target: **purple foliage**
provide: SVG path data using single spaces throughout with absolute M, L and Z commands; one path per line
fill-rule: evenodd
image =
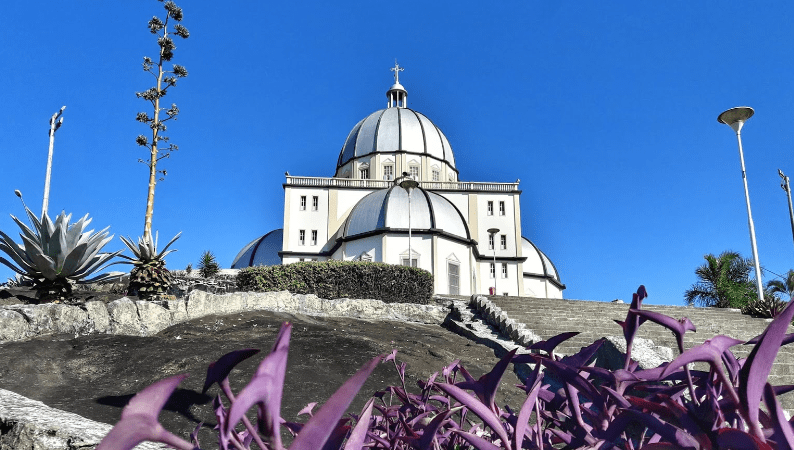
M 231 406 L 225 408 L 220 395 L 213 401 L 219 425 L 219 448 L 282 450 L 281 426 L 293 433 L 292 450 L 352 450 L 375 449 L 458 450 L 585 449 L 716 449 L 720 448 L 783 449 L 794 448 L 794 430 L 783 414 L 777 396 L 792 389 L 791 385 L 774 387 L 766 382 L 779 348 L 793 340 L 785 334 L 794 312 L 790 306 L 752 343 L 755 347 L 746 359 L 736 360 L 729 348 L 743 342 L 721 335 L 684 351 L 683 334 L 696 328 L 687 318 L 677 319 L 640 309 L 647 292 L 641 285 L 621 326 L 629 348 L 640 325 L 649 320 L 668 328 L 676 337 L 681 354 L 670 363 L 644 371 L 627 355 L 624 369 L 612 371 L 592 365 L 601 340 L 563 359 L 551 353 L 556 346 L 573 335 L 567 332 L 531 347 L 544 353 L 506 354 L 491 371 L 476 380 L 457 360 L 425 381 L 418 381 L 418 391 L 411 392 L 405 382 L 405 364 L 397 362 L 397 353 L 375 357 L 350 378 L 315 414 L 311 403 L 298 414 L 310 416 L 306 423 L 285 422 L 280 412 L 291 326 L 284 324 L 269 355 L 264 358 L 250 382 L 235 396 L 229 387 L 228 376 L 234 366 L 257 352 L 251 349 L 228 353 L 210 366 L 204 391 L 216 382 Z M 147 439 L 183 449 L 199 448 L 193 433 L 192 444 L 163 430 L 156 417 L 184 374 L 155 383 L 137 395 L 123 411 L 121 420 L 97 448 L 101 449 L 129 449 Z M 359 416 L 342 417 L 362 385 L 380 362 L 392 361 L 401 383 L 374 394 Z M 517 412 L 506 406 L 500 409 L 495 400 L 500 381 L 510 364 L 525 363 L 535 366 L 522 387 L 528 396 Z M 244 414 L 257 406 L 257 428 L 248 422 Z M 709 371 L 687 369 L 688 363 L 708 362 Z M 762 398 L 768 413 L 760 409 Z

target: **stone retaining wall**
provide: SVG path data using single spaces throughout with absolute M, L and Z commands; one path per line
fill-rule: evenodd
M 254 310 L 267 310 L 321 316 L 347 317 L 371 320 L 407 321 L 432 324 L 441 324 L 447 314 L 447 309 L 441 306 L 404 303 L 385 303 L 379 300 L 351 299 L 324 300 L 314 295 L 292 294 L 286 291 L 262 293 L 238 292 L 220 295 L 194 290 L 184 299 L 160 301 L 133 301 L 125 297 L 106 304 L 98 301 L 87 302 L 80 306 L 57 304 L 29 305 L 11 305 L 0 308 L 0 343 L 24 340 L 51 334 L 65 334 L 82 335 L 97 333 L 144 336 L 156 334 L 164 329 L 181 322 L 213 314 L 222 315 Z

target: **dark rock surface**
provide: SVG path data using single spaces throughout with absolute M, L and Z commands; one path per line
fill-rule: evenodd
M 498 360 L 493 350 L 437 326 L 395 322 L 372 322 L 361 320 L 308 317 L 266 312 L 247 312 L 228 316 L 208 316 L 171 327 L 152 337 L 94 335 L 75 338 L 71 336 L 49 336 L 28 341 L 0 344 L 0 387 L 43 402 L 49 406 L 78 414 L 93 420 L 113 424 L 119 419 L 122 408 L 135 393 L 157 380 L 180 373 L 190 373 L 190 377 L 182 383 L 160 416 L 161 423 L 172 432 L 184 437 L 200 422 L 205 422 L 200 438 L 203 447 L 215 448 L 216 436 L 212 431 L 215 421 L 211 406 L 212 398 L 218 391 L 214 386 L 205 396 L 201 393 L 207 365 L 229 351 L 246 348 L 258 348 L 263 351 L 241 364 L 230 376 L 232 388 L 236 393 L 249 381 L 262 357 L 269 351 L 281 323 L 288 321 L 294 323 L 282 411 L 285 420 L 306 422 L 307 417 L 296 418 L 296 413 L 313 400 L 321 405 L 348 378 L 372 357 L 398 349 L 398 361 L 407 362 L 408 388 L 415 388 L 417 379 L 425 379 L 457 358 L 476 378 L 489 371 Z M 372 393 L 400 382 L 391 362 L 379 366 L 370 378 L 349 411 L 357 414 Z M 512 372 L 507 372 L 496 398 L 499 404 L 519 409 L 525 395 L 515 385 L 520 383 Z

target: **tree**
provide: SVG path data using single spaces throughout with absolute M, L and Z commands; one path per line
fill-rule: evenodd
M 172 36 L 188 38 L 190 33 L 181 23 L 183 16 L 182 9 L 170 0 L 163 4 L 167 13 L 164 21 L 155 16 L 148 22 L 149 31 L 158 36 L 159 56 L 154 60 L 148 57 L 143 57 L 143 70 L 153 75 L 156 81 L 155 86 L 141 92 L 137 92 L 136 96 L 150 102 L 153 108 L 151 117 L 145 112 L 138 112 L 136 120 L 149 126 L 151 130 L 151 140 L 145 135 L 141 134 L 136 139 L 137 144 L 149 150 L 149 160 L 138 159 L 149 167 L 149 179 L 143 239 L 151 242 L 151 228 L 155 188 L 159 175 L 166 176 L 166 170 L 157 170 L 157 164 L 161 159 L 169 158 L 172 152 L 178 150 L 178 146 L 170 142 L 165 133 L 167 129 L 166 122 L 176 119 L 180 109 L 173 103 L 167 108 L 161 105 L 161 100 L 167 93 L 168 89 L 176 85 L 178 79 L 186 77 L 189 72 L 182 66 L 173 63 L 171 70 L 166 70 L 164 65 L 173 58 L 173 52 L 176 48 Z M 170 31 L 168 26 L 171 21 L 176 22 Z
M 756 298 L 754 283 L 749 277 L 753 263 L 736 252 L 726 251 L 717 256 L 710 254 L 704 256 L 706 262 L 694 271 L 699 280 L 684 292 L 685 303 L 690 306 L 696 304 L 707 307 L 740 308 Z
M 784 294 L 788 296 L 790 300 L 794 297 L 794 270 L 789 270 L 786 275 L 784 280 L 771 280 L 767 283 L 766 288 L 770 293 L 775 295 L 780 294 Z

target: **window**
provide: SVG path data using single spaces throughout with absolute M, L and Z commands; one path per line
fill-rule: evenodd
M 508 292 L 504 292 L 503 295 L 503 296 L 507 297 L 509 295 Z
M 489 236 L 489 244 L 488 249 L 490 250 L 494 250 L 494 236 L 495 235 L 491 234 Z
M 384 174 L 383 179 L 388 181 L 389 180 L 393 180 L 394 178 L 394 166 L 389 164 L 390 165 L 386 165 L 382 168 L 384 169 Z
M 369 169 L 367 166 L 366 168 L 362 168 L 359 170 L 359 174 L 361 179 L 369 179 Z
M 455 180 L 455 178 L 454 173 L 449 173 L 448 178 L 448 179 L 450 182 L 454 182 Z
M 311 245 L 316 246 L 317 244 L 318 233 L 317 230 L 312 230 L 311 233 Z
M 360 256 L 360 260 L 363 261 L 372 261 L 372 256 L 365 252 L 361 255 Z
M 449 293 L 451 295 L 459 295 L 459 265 L 448 261 L 448 271 Z
M 305 230 L 299 230 L 299 245 L 305 245 Z
M 432 172 L 432 181 L 440 181 L 440 174 L 439 170 L 433 169 Z
M 506 235 L 502 234 L 500 237 L 500 247 L 503 251 L 504 250 L 507 248 L 507 242 Z
M 488 201 L 487 204 L 487 215 L 491 216 L 493 215 L 494 207 L 493 201 Z
M 414 267 L 418 267 L 418 260 L 414 258 L 410 260 L 410 264 L 409 265 L 409 260 L 407 256 L 403 256 L 401 261 L 401 265 Z
M 300 199 L 300 210 L 302 211 L 306 209 L 306 196 L 301 196 Z
M 419 166 L 415 165 L 411 165 L 409 168 L 409 173 L 414 179 L 418 180 L 419 178 Z
M 501 216 L 504 216 L 505 214 L 505 203 L 504 201 L 500 201 L 499 204 L 499 212 Z
M 303 258 L 299 258 L 299 262 L 303 262 L 306 260 Z
M 495 264 L 493 263 L 489 263 L 490 269 L 490 278 L 495 278 Z
M 313 211 L 317 211 L 318 210 L 319 202 L 319 197 L 317 196 L 313 196 L 312 205 L 312 209 Z
M 502 263 L 502 278 L 507 278 L 508 276 L 508 267 L 507 263 Z

